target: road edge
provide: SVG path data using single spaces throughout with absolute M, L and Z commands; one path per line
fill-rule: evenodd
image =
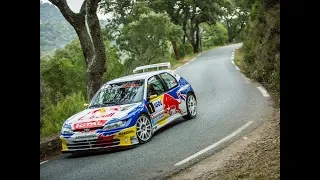
M 276 117 L 280 118 L 280 109 L 275 109 L 273 113 L 271 118 L 264 119 L 264 123 L 257 127 L 253 130 L 247 133 L 240 138 L 234 141 L 226 147 L 216 153 L 211 155 L 206 158 L 199 161 L 198 162 L 183 168 L 178 171 L 173 171 L 168 173 L 164 175 L 161 179 L 170 180 L 177 180 L 184 179 L 182 180 L 193 179 L 212 179 L 212 177 L 208 177 L 208 174 L 217 174 L 216 172 L 220 170 L 229 162 L 237 158 L 238 158 L 239 154 L 243 154 L 248 148 L 248 147 L 257 143 L 262 140 L 265 136 L 265 132 L 269 131 L 272 127 L 271 128 L 274 118 Z

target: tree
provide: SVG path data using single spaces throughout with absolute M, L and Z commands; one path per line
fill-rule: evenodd
M 51 103 L 55 103 L 60 100 L 67 95 L 69 95 L 73 92 L 81 91 L 85 96 L 86 92 L 86 86 L 87 82 L 85 77 L 86 73 L 86 66 L 82 52 L 79 40 L 74 40 L 63 48 L 56 50 L 55 54 L 47 60 L 43 57 L 40 63 L 40 70 L 41 76 L 46 88 L 46 97 L 48 97 Z
M 185 52 L 185 47 L 186 39 L 189 35 L 190 43 L 192 44 L 194 53 L 198 53 L 200 46 L 200 32 L 199 25 L 204 22 L 206 22 L 210 24 L 214 24 L 218 19 L 218 15 L 222 13 L 220 8 L 220 4 L 225 0 L 209 0 L 211 1 L 203 0 L 157 0 L 153 1 L 149 0 L 150 6 L 157 12 L 162 12 L 164 11 L 168 13 L 171 19 L 174 24 L 182 26 L 184 33 L 182 41 L 184 50 Z M 189 25 L 190 34 L 188 35 L 187 30 Z
M 240 34 L 244 28 L 248 19 L 249 19 L 249 15 L 251 10 L 251 6 L 253 2 L 252 0 L 240 0 L 236 1 L 234 0 L 230 0 L 232 1 L 228 1 L 225 3 L 225 7 L 221 7 L 224 12 L 222 16 L 221 17 L 222 21 L 226 26 L 228 30 L 228 42 L 230 43 L 235 40 L 237 40 L 240 38 Z
M 117 43 L 120 45 L 120 49 L 126 51 L 130 54 L 131 61 L 136 61 L 134 65 L 147 64 L 154 62 L 162 61 L 163 58 L 168 51 L 168 41 L 173 40 L 177 40 L 182 33 L 180 27 L 170 22 L 170 19 L 166 13 L 157 13 L 151 12 L 149 13 L 140 15 L 138 20 L 132 22 L 122 28 L 121 34 L 117 40 Z
M 192 0 L 194 1 L 190 1 L 189 9 L 190 15 L 190 40 L 193 47 L 194 53 L 198 53 L 199 52 L 200 44 L 200 33 L 199 25 L 204 22 L 208 23 L 209 24 L 215 24 L 218 19 L 218 15 L 222 14 L 222 10 L 220 8 L 221 2 L 218 0 L 213 0 L 209 1 L 203 0 Z
M 90 100 L 99 89 L 101 85 L 102 81 L 102 77 L 104 73 L 107 69 L 106 64 L 106 57 L 105 46 L 102 39 L 100 26 L 98 17 L 97 16 L 97 12 L 98 4 L 101 0 L 84 0 L 79 13 L 75 13 L 71 10 L 67 4 L 66 0 L 48 0 L 53 4 L 58 7 L 65 19 L 72 25 L 76 32 L 79 38 L 84 57 L 87 67 L 86 73 L 88 81 L 87 85 L 87 89 L 88 99 Z
M 221 45 L 225 44 L 228 39 L 228 31 L 224 25 L 225 24 L 219 23 L 214 24 L 216 25 L 209 25 L 206 23 L 204 23 L 200 25 L 203 29 L 202 36 L 203 42 L 203 46 L 206 48 L 214 46 Z
M 155 12 L 160 13 L 166 12 L 169 16 L 171 20 L 175 25 L 179 25 L 180 26 L 184 25 L 183 27 L 184 34 L 182 42 L 183 42 L 183 47 L 184 53 L 185 55 L 185 47 L 186 29 L 185 27 L 186 23 L 185 18 L 183 18 L 184 15 L 182 10 L 185 9 L 185 5 L 184 1 L 174 0 L 148 0 L 149 5 Z M 172 39 L 171 41 L 170 39 L 175 54 L 176 60 L 180 60 L 180 56 L 176 40 Z

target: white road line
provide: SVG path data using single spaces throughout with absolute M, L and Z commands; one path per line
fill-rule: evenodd
M 235 67 L 239 72 L 240 70 L 236 65 Z
M 230 61 L 232 62 L 233 65 L 234 63 L 234 61 Z
M 184 64 L 174 69 L 174 71 L 189 63 L 191 61 L 195 60 L 195 58 L 192 58 L 191 60 Z M 201 55 L 200 53 L 198 56 Z
M 233 60 L 233 57 L 231 57 L 231 60 Z
M 49 161 L 47 160 L 42 162 L 41 161 L 40 165 Z
M 270 95 L 268 93 L 263 87 L 260 86 L 256 88 L 261 92 L 261 94 L 265 97 L 270 97 Z
M 225 137 L 219 141 L 198 152 L 187 158 L 175 164 L 175 166 L 178 166 L 183 164 L 193 159 L 210 150 L 218 146 L 222 143 L 230 139 L 238 134 L 246 128 L 250 126 L 253 122 L 254 121 L 250 121 L 248 122 L 244 125 L 232 133 Z

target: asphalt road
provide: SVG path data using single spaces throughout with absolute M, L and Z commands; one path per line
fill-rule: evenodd
M 185 167 L 210 155 L 225 147 L 233 141 L 252 130 L 262 123 L 264 119 L 272 114 L 272 110 L 271 102 L 268 97 L 264 97 L 258 89 L 259 84 L 247 81 L 231 62 L 232 51 L 240 46 L 240 44 L 236 44 L 218 48 L 204 53 L 197 57 L 192 61 L 175 71 L 191 83 L 196 93 L 198 101 L 198 114 L 196 118 L 190 121 L 186 121 L 179 119 L 168 127 L 158 131 L 150 142 L 132 149 L 116 152 L 89 154 L 82 156 L 72 158 L 66 155 L 61 155 L 45 163 L 40 165 L 40 179 L 45 180 L 67 180 L 102 179 L 111 180 L 122 179 L 159 179 L 166 174 L 171 173 Z M 254 121 L 251 125 L 239 134 L 219 146 L 188 162 L 179 166 L 174 165 L 178 162 L 217 142 L 250 121 Z

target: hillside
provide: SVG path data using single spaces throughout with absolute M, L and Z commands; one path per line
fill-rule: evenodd
M 49 53 L 52 52 L 58 48 L 60 48 L 64 46 L 68 43 L 73 40 L 77 37 L 76 33 L 73 28 L 64 18 L 60 12 L 54 5 L 47 3 L 40 3 L 40 51 L 45 53 Z
M 73 40 L 77 38 L 77 37 L 76 33 L 72 26 L 68 23 L 62 15 L 58 8 L 57 8 L 53 5 L 49 3 L 41 3 L 40 1 L 40 51 L 44 53 L 53 53 L 57 48 L 61 48 L 72 41 Z M 107 22 L 106 20 L 100 20 L 101 28 L 102 26 L 103 29 Z

